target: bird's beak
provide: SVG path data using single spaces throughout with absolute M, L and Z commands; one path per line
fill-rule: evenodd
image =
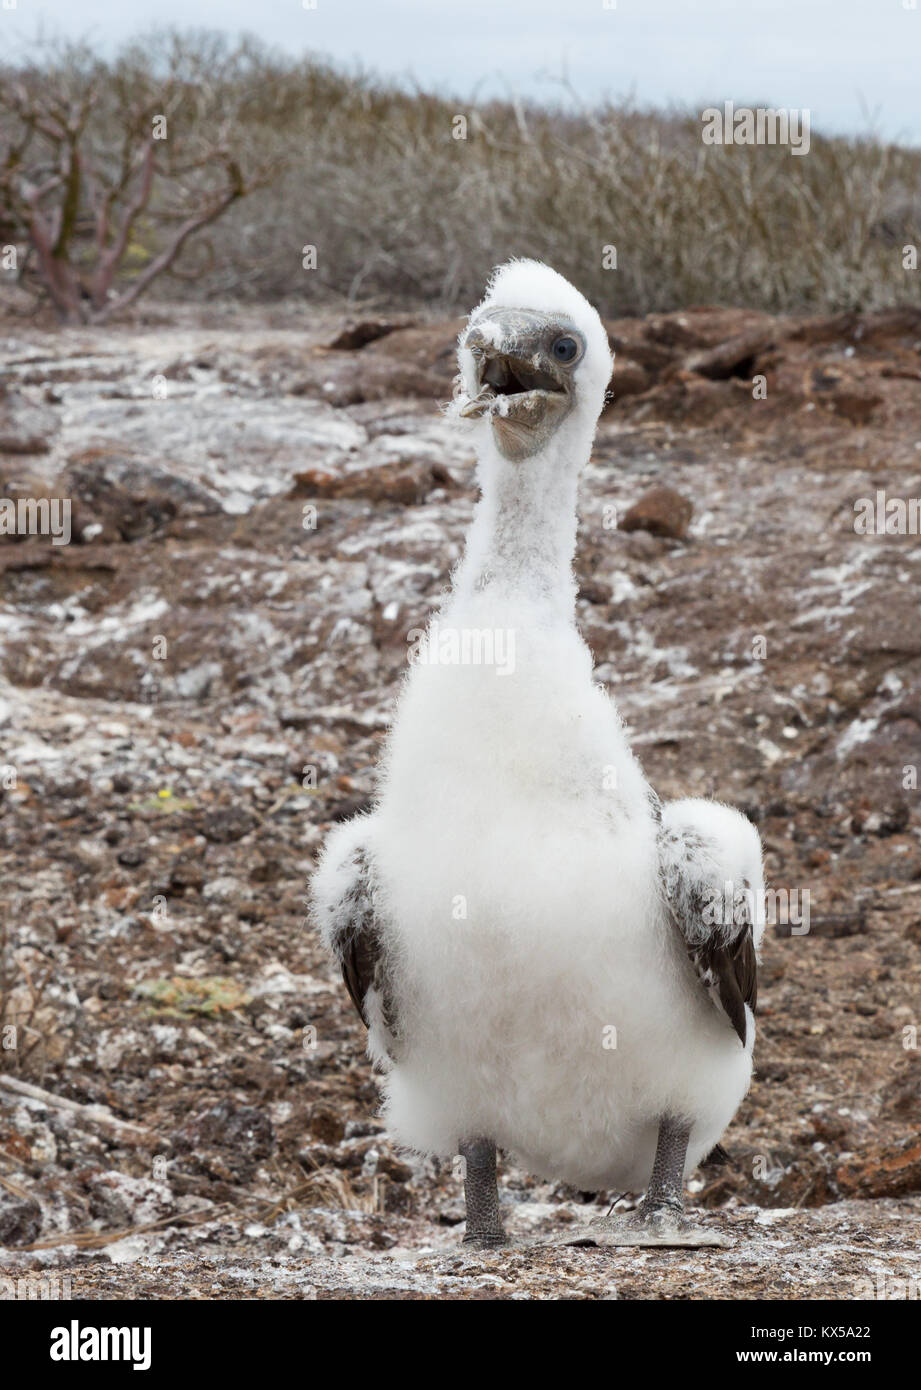
M 561 376 L 549 370 L 546 356 L 547 318 L 535 312 L 513 309 L 493 309 L 480 314 L 464 336 L 463 346 L 472 353 L 476 367 L 478 392 L 459 413 L 466 417 L 476 417 L 486 413 L 502 398 L 517 411 L 534 409 L 537 397 L 546 392 L 565 392 L 567 386 Z
M 467 329 L 460 346 L 471 353 L 476 377 L 472 391 L 460 384 L 457 413 L 466 419 L 490 418 L 497 444 L 504 455 L 517 461 L 541 448 L 572 404 L 572 376 L 554 362 L 549 348 L 560 329 L 549 317 L 534 311 L 496 307 L 480 313 Z

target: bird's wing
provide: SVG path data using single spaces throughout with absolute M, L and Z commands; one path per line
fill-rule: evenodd
M 745 1004 L 754 1012 L 757 1000 L 756 912 L 763 895 L 759 844 L 756 832 L 738 815 L 729 808 L 702 802 L 686 802 L 664 807 L 659 849 L 662 888 L 669 916 L 683 938 L 690 961 L 715 1004 L 722 1009 L 744 1046 L 747 1033 Z
M 329 838 L 323 857 L 312 883 L 314 913 L 327 946 L 338 963 L 350 998 L 363 1023 L 369 1029 L 379 1024 L 385 1035 L 385 1051 L 398 1035 L 397 1021 L 380 923 L 375 911 L 371 859 L 366 835 L 371 818 L 359 817 L 336 829 Z
M 744 1005 L 748 1005 L 754 1013 L 757 1003 L 757 962 L 751 927 L 749 923 L 731 945 L 721 945 L 711 941 L 700 947 L 688 947 L 688 954 L 702 982 L 717 999 L 744 1046 L 746 1041 L 747 1025 Z
M 356 873 L 340 902 L 340 909 L 343 913 L 342 928 L 335 943 L 344 982 L 354 1005 L 365 1026 L 369 1026 L 365 1010 L 365 997 L 374 984 L 380 968 L 380 952 L 367 876 L 367 868 L 363 852 L 359 851 L 355 857 Z

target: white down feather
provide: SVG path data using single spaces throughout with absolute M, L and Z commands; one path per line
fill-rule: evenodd
M 473 426 L 483 496 L 451 592 L 436 620 L 440 631 L 514 634 L 514 668 L 423 661 L 410 668 L 383 763 L 375 812 L 333 832 L 312 888 L 322 928 L 331 940 L 351 854 L 361 844 L 373 873 L 375 914 L 386 943 L 402 1039 L 382 1078 L 386 1122 L 394 1137 L 417 1150 L 449 1157 L 465 1137 L 488 1136 L 533 1172 L 587 1189 L 640 1190 L 649 1179 L 660 1117 L 672 1113 L 693 1122 L 686 1172 L 718 1141 L 750 1084 L 753 1022 L 744 1046 L 697 978 L 663 905 L 654 805 L 611 698 L 592 681 L 592 657 L 575 629 L 573 569 L 577 476 L 587 458 L 612 367 L 606 335 L 595 310 L 560 275 L 534 262 L 516 262 L 498 272 L 483 303 L 566 314 L 588 339 L 588 350 L 576 369 L 577 403 L 544 451 L 520 464 L 508 463 L 494 447 L 488 419 Z M 714 803 L 678 802 L 664 814 L 685 825 L 701 817 L 717 847 L 712 869 L 717 880 L 744 874 L 761 893 L 760 847 L 754 830 L 738 813 Z M 387 1043 L 379 1020 L 371 1025 L 371 1053 L 383 1059 Z M 461 351 L 461 372 L 473 370 Z

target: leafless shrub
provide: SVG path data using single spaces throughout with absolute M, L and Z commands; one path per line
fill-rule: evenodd
M 496 102 L 474 107 L 376 86 L 360 76 L 347 83 L 328 82 L 309 111 L 309 126 L 281 180 L 223 223 L 216 240 L 221 271 L 214 288 L 255 297 L 320 294 L 455 306 L 475 300 L 491 266 L 513 254 L 543 258 L 576 281 L 608 313 L 641 313 L 699 303 L 746 304 L 776 312 L 838 310 L 921 300 L 919 277 L 902 269 L 903 243 L 921 243 L 921 153 L 866 140 L 813 138 L 809 155 L 793 158 L 786 147 L 703 146 L 697 117 L 643 113 L 619 107 L 551 109 Z M 305 242 L 318 248 L 317 270 L 302 272 L 299 252 Z M 457 114 L 467 115 L 466 140 L 452 138 Z M 617 247 L 617 271 L 602 264 L 607 246 Z M 246 253 L 246 279 L 233 272 Z
M 0 71 L 0 228 L 15 241 L 29 241 L 22 274 L 33 267 L 39 289 L 47 295 L 63 320 L 101 322 L 137 299 L 180 255 L 188 241 L 277 172 L 278 161 L 259 149 L 253 112 L 272 89 L 258 70 L 260 60 L 245 43 L 231 50 L 220 38 L 201 36 L 191 41 L 167 35 L 126 49 L 113 64 L 106 64 L 84 46 L 56 47 L 29 64 Z M 257 104 L 251 99 L 251 83 L 259 93 Z

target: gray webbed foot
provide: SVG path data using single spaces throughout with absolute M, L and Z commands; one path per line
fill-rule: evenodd
M 654 1247 L 706 1247 L 729 1248 L 732 1243 L 727 1237 L 685 1216 L 683 1201 L 683 1174 L 691 1126 L 686 1122 L 665 1115 L 660 1123 L 656 1152 L 648 1190 L 639 1208 L 633 1213 L 596 1218 L 581 1235 L 564 1242 L 571 1245 Z
M 510 1246 L 513 1242 L 504 1230 L 481 1235 L 473 1233 L 465 1235 L 461 1243 L 465 1251 L 487 1251 Z
M 584 1232 L 565 1243 L 576 1246 L 618 1246 L 676 1248 L 683 1247 L 707 1247 L 728 1248 L 732 1244 L 728 1238 L 716 1231 L 700 1224 L 671 1205 L 648 1205 L 644 1202 L 635 1212 L 596 1218 Z

